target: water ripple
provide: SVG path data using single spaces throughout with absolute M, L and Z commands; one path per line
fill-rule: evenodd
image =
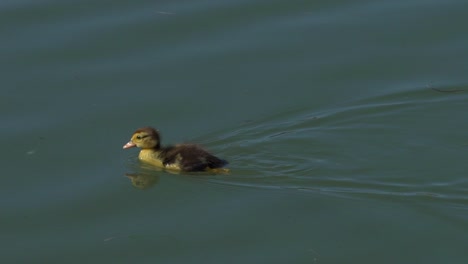
M 462 115 L 461 110 L 468 101 L 467 92 L 455 95 L 442 93 L 426 87 L 365 98 L 323 111 L 315 112 L 305 109 L 282 113 L 259 120 L 252 120 L 231 131 L 211 136 L 210 141 L 223 155 L 232 157 L 233 175 L 209 180 L 214 183 L 258 188 L 289 189 L 330 193 L 342 196 L 393 199 L 407 199 L 423 201 L 438 201 L 466 206 L 468 202 L 466 194 L 467 182 L 462 180 L 461 155 L 463 142 L 450 142 L 450 139 L 463 132 L 455 130 L 456 124 L 449 119 L 437 118 L 438 128 L 433 127 L 435 117 L 451 112 L 456 118 Z M 440 145 L 449 144 L 443 149 L 434 149 L 430 146 L 436 142 Z M 458 90 L 465 91 L 467 86 L 458 86 Z M 448 86 L 442 86 L 440 90 L 453 89 Z M 451 177 L 441 177 L 443 173 L 449 173 Z M 439 112 L 441 108 L 445 109 L 443 114 Z M 446 164 L 442 168 L 437 164 Z

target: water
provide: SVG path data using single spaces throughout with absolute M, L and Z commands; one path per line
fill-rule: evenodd
M 122 1 L 104 2 L 76 1 L 72 4 L 59 1 L 3 1 L 0 5 L 0 47 L 2 80 L 1 97 L 3 175 L 0 190 L 2 263 L 334 263 L 467 263 L 468 230 L 468 189 L 466 155 L 468 144 L 466 116 L 468 99 L 466 14 L 468 6 L 464 1 L 419 1 L 336 2 L 285 1 Z M 165 144 L 187 141 L 201 143 L 217 155 L 230 161 L 231 175 L 171 174 L 137 162 L 137 151 L 120 149 L 136 128 L 149 125 L 159 128 Z

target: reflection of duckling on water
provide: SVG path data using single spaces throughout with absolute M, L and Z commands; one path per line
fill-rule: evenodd
M 144 127 L 135 131 L 128 143 L 123 146 L 124 149 L 135 147 L 141 148 L 139 155 L 139 159 L 143 161 L 159 167 L 171 170 L 188 172 L 203 171 L 219 172 L 224 173 L 228 172 L 229 170 L 222 167 L 229 163 L 222 159 L 216 157 L 197 145 L 193 144 L 180 144 L 173 146 L 160 147 L 160 135 L 156 129 L 149 127 Z
M 146 189 L 154 185 L 158 182 L 159 178 L 155 175 L 145 174 L 141 174 L 127 173 L 126 175 L 131 181 L 133 186 L 140 189 Z

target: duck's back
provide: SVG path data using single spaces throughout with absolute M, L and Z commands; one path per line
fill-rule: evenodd
M 179 145 L 166 147 L 161 150 L 159 155 L 162 160 L 164 165 L 169 167 L 174 166 L 179 168 L 184 171 L 204 171 L 210 169 L 220 168 L 226 165 L 227 161 L 216 157 L 205 150 L 199 146 L 194 144 L 183 144 Z

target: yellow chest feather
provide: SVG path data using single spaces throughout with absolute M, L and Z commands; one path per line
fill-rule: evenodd
M 151 149 L 142 149 L 139 154 L 139 158 L 140 160 L 158 167 L 163 168 L 175 170 L 180 170 L 180 166 L 177 164 L 170 164 L 164 165 L 162 160 L 159 157 L 159 152 Z

